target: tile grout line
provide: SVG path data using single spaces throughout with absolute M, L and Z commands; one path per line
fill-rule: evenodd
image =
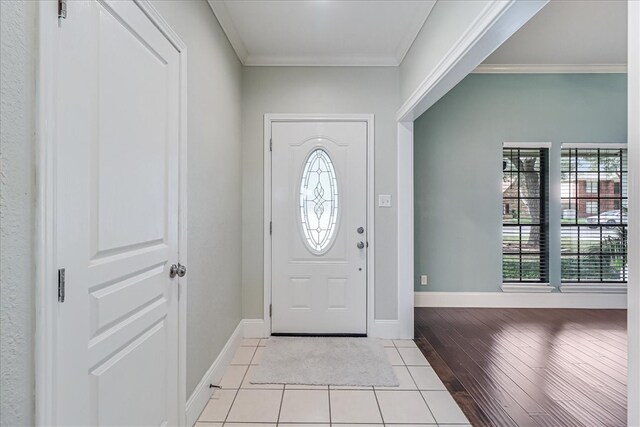
M 437 420 L 432 410 L 427 402 L 425 397 L 424 395 L 417 384 L 411 372 L 407 366 L 407 369 L 419 392 L 422 399 L 427 407 L 427 408 L 430 413 L 436 424 L 437 425 L 439 425 Z M 419 353 L 421 353 L 423 358 L 427 361 L 428 366 L 430 366 L 428 361 L 422 352 Z
M 245 378 L 248 372 L 249 366 L 251 365 L 247 365 L 247 368 L 237 389 L 233 399 L 232 404 L 231 404 L 223 422 L 223 425 L 227 423 L 228 418 L 234 405 Z M 252 354 L 252 358 L 251 361 L 253 359 L 253 355 Z M 227 369 L 232 365 L 230 364 L 228 368 Z M 254 352 L 255 354 L 255 349 Z
M 225 424 L 232 409 L 240 389 L 238 388 L 235 393 L 231 404 L 227 412 L 223 421 L 223 424 Z
M 277 420 L 276 421 L 276 427 L 280 424 L 280 419 L 284 396 L 286 389 L 286 384 L 284 384 L 283 387 L 281 396 L 281 400 L 278 412 Z
M 386 427 L 386 423 L 380 406 L 375 387 L 372 387 L 377 406 L 380 414 L 380 417 L 384 426 Z M 395 344 L 395 341 L 394 343 L 392 339 L 391 342 L 393 344 L 393 348 L 399 353 Z M 404 359 L 403 362 L 404 364 Z
M 257 347 L 254 347 L 254 350 L 247 366 L 250 366 L 253 359 L 257 350 Z M 231 362 L 229 366 L 244 366 L 244 364 L 234 364 Z M 240 346 L 239 349 L 242 348 L 250 348 L 252 347 L 244 346 L 246 347 Z
M 327 386 L 328 397 L 329 415 L 329 425 L 332 426 L 332 422 L 331 403 L 331 392 L 330 385 Z
M 435 421 L 436 425 L 438 425 L 438 421 L 436 419 L 434 414 L 426 400 L 423 393 L 422 392 L 416 382 L 410 370 L 398 348 L 397 349 L 397 345 L 396 348 L 402 359 L 405 364 L 405 368 L 406 368 L 412 380 L 416 386 L 416 389 L 420 395 L 433 419 Z M 423 354 L 422 357 L 426 359 L 426 358 Z M 395 347 L 395 343 L 394 341 L 394 345 Z

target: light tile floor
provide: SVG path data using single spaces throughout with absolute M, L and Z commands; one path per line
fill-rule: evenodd
M 400 382 L 400 387 L 371 387 L 307 386 L 251 384 L 250 380 L 269 340 L 244 339 L 220 383 L 221 388 L 215 392 L 203 411 L 196 427 L 297 427 L 341 427 L 396 426 L 400 427 L 423 426 L 469 426 L 468 421 L 452 397 L 412 340 L 381 340 Z

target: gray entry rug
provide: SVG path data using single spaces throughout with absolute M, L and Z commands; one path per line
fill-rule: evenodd
M 256 384 L 334 385 L 339 386 L 399 386 L 399 382 L 379 339 L 369 338 L 298 337 L 271 337 L 268 341 L 251 383 Z

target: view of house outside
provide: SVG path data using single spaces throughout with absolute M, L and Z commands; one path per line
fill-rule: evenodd
M 596 283 L 607 282 L 626 282 L 627 268 L 627 219 L 628 215 L 627 184 L 627 156 L 626 149 L 609 149 L 605 148 L 591 149 L 570 148 L 562 150 L 561 165 L 561 190 L 562 208 L 561 231 L 561 276 L 563 281 Z
M 562 149 L 560 182 L 547 183 L 546 157 L 549 152 L 545 149 L 504 148 L 503 153 L 503 282 L 548 282 L 548 222 L 559 219 L 548 217 L 548 196 L 547 185 L 559 185 L 562 203 L 561 218 L 561 281 L 566 282 L 601 283 L 612 282 L 618 283 L 626 282 L 627 274 L 627 149 Z

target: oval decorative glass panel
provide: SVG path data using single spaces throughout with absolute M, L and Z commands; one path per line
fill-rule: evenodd
M 315 253 L 320 253 L 328 248 L 337 226 L 338 212 L 338 201 L 339 195 L 336 175 L 333 163 L 328 153 L 323 148 L 317 148 L 310 153 L 305 162 L 300 185 L 300 211 L 302 228 L 307 246 Z

